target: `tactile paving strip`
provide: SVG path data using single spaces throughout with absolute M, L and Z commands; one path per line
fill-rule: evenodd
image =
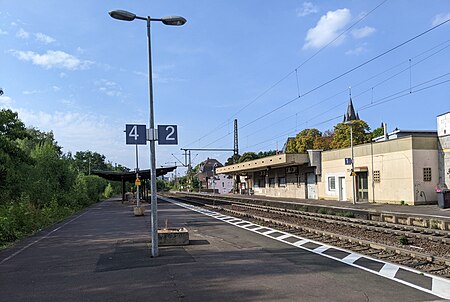
M 192 205 L 166 198 L 161 198 L 177 205 L 222 221 L 235 226 L 284 243 L 300 248 L 346 264 L 378 275 L 445 299 L 450 299 L 450 280 L 418 271 L 410 268 L 387 262 L 340 248 L 325 244 L 264 226 L 264 227 L 248 221 L 234 217 L 221 214 Z

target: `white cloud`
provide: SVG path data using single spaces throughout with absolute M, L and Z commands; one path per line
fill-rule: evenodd
M 376 30 L 375 28 L 367 26 L 364 27 L 352 30 L 352 35 L 355 39 L 359 39 L 364 38 L 373 34 Z
M 4 95 L 2 96 L 0 96 L 0 103 L 1 107 L 7 108 L 7 109 L 11 108 L 12 104 L 13 104 L 13 100 L 9 97 Z
M 122 161 L 128 158 L 128 150 L 124 150 L 123 124 L 113 123 L 107 120 L 106 116 L 100 116 L 89 113 L 79 112 L 64 112 L 56 111 L 54 112 L 32 111 L 22 108 L 13 108 L 15 102 L 10 97 L 0 96 L 0 105 L 18 113 L 19 119 L 22 120 L 27 127 L 35 127 L 42 131 L 53 131 L 55 138 L 59 145 L 63 147 L 64 152 L 72 151 L 74 153 L 78 151 L 90 150 L 98 152 L 105 155 L 108 160 Z M 72 101 L 61 100 L 62 103 L 73 104 Z M 121 164 L 129 164 L 123 162 Z
M 62 72 L 60 72 L 59 75 L 60 78 L 64 78 L 68 75 L 66 73 Z
M 116 97 L 120 96 L 122 95 L 121 90 L 122 90 L 120 86 L 116 83 L 105 79 L 101 79 L 101 80 L 95 82 L 95 84 L 98 88 L 99 91 L 109 96 Z
M 133 71 L 134 74 L 140 76 L 148 78 L 148 72 Z
M 432 26 L 435 26 L 449 19 L 450 19 L 450 13 L 446 13 L 448 14 L 440 14 L 436 15 L 432 21 Z M 449 21 L 447 24 L 450 23 Z
M 75 104 L 75 102 L 71 100 L 64 99 L 63 98 L 60 102 L 65 105 L 73 107 Z
M 119 154 L 114 154 L 114 149 L 123 149 L 123 125 L 113 125 L 108 123 L 105 117 L 87 113 L 63 112 L 55 112 L 51 113 L 45 112 L 35 112 L 24 109 L 18 109 L 19 117 L 27 126 L 32 126 L 44 131 L 53 131 L 56 139 L 65 152 L 71 151 L 73 152 L 85 150 L 92 150 L 106 155 L 108 159 L 117 158 Z
M 1 29 L 0 30 L 0 35 L 7 35 L 8 33 L 8 32 Z
M 22 28 L 21 27 L 17 33 L 16 32 L 16 37 L 23 39 L 28 39 L 30 35 L 28 32 L 27 32 Z
M 19 59 L 25 61 L 31 61 L 33 64 L 41 66 L 47 69 L 56 68 L 61 68 L 65 69 L 72 70 L 88 69 L 93 62 L 79 59 L 74 56 L 69 54 L 62 51 L 52 51 L 50 50 L 43 54 L 42 55 L 31 51 L 23 51 L 11 50 L 9 51 Z
M 316 26 L 308 30 L 305 40 L 305 45 L 304 43 L 303 49 L 310 49 L 319 48 L 324 46 L 338 37 L 342 30 L 351 20 L 351 14 L 349 9 L 345 8 L 343 9 L 339 9 L 335 11 L 330 11 L 321 17 Z M 341 38 L 335 41 L 335 45 L 341 44 L 345 37 L 346 36 L 342 36 Z
M 41 42 L 45 44 L 49 44 L 55 42 L 53 41 L 57 41 L 55 39 L 49 36 L 39 32 L 40 33 L 35 33 L 34 35 L 37 41 Z
M 311 14 L 317 13 L 319 10 L 317 6 L 310 2 L 303 2 L 302 7 L 297 9 L 297 15 L 301 17 Z
M 53 91 L 59 91 L 62 89 L 58 86 L 54 85 L 52 87 Z
M 344 53 L 347 55 L 356 55 L 356 56 L 361 54 L 362 53 L 367 51 L 367 50 L 364 46 L 361 46 L 357 47 L 353 49 L 349 50 L 346 52 Z
M 25 95 L 30 95 L 42 93 L 45 91 L 39 90 L 34 90 L 28 91 L 30 90 L 26 90 L 22 92 Z

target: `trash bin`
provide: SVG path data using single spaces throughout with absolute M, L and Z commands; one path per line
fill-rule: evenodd
M 438 205 L 439 207 L 444 209 L 446 208 L 450 208 L 450 190 L 442 190 L 441 192 L 437 192 L 438 201 Z

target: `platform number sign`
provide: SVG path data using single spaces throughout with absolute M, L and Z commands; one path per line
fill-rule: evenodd
M 146 137 L 146 125 L 126 124 L 126 131 L 125 129 L 126 135 L 126 144 L 141 145 L 145 145 L 147 140 Z
M 161 145 L 177 145 L 178 143 L 177 129 L 177 125 L 158 125 L 158 144 Z

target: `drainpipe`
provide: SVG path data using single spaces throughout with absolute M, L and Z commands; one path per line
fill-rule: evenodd
M 371 141 L 371 154 L 372 174 L 372 202 L 375 203 L 375 197 L 374 180 L 374 164 L 373 147 L 373 141 Z

